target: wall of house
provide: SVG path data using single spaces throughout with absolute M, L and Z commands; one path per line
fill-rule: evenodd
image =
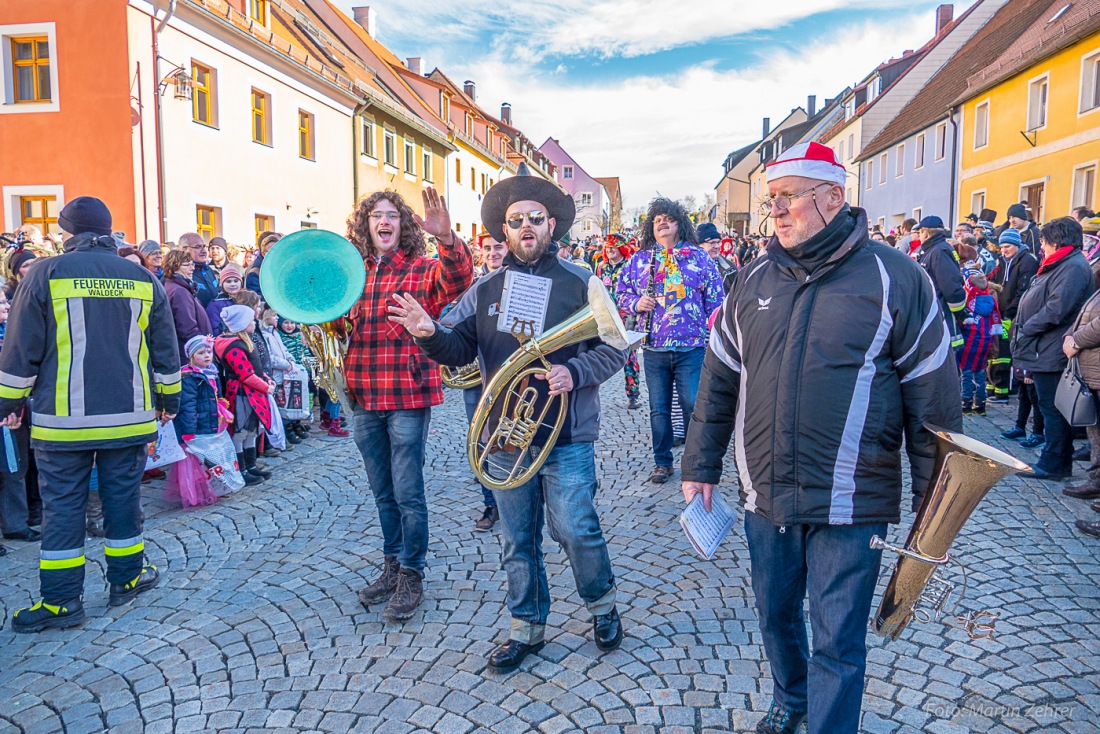
M 880 184 L 880 154 L 865 162 L 864 166 L 870 164 L 873 168 L 871 176 L 861 175 L 860 206 L 866 209 L 871 224 L 881 223 L 887 231 L 897 227 L 904 219 L 912 217 L 919 220 L 921 216 L 938 215 L 950 224 L 952 219 L 951 208 L 951 178 L 954 138 L 952 125 L 947 124 L 945 130 L 944 156 L 937 160 L 936 137 L 937 123 L 904 140 L 903 171 L 900 177 L 896 175 L 897 145 L 887 150 L 887 184 Z M 919 169 L 916 164 L 917 136 L 925 135 L 925 150 L 923 164 Z
M 507 173 L 500 165 L 460 139 L 456 138 L 455 143 L 459 148 L 449 155 L 445 165 L 446 171 L 446 195 L 451 217 L 459 234 L 466 239 L 484 231 L 481 218 L 481 202 L 486 192 Z
M 603 214 L 605 206 L 602 186 L 593 178 L 555 141 L 550 139 L 540 149 L 558 168 L 558 182 L 573 198 L 576 205 L 576 218 L 570 233 L 573 241 L 605 233 L 603 223 Z M 566 178 L 566 166 L 572 166 L 572 177 Z M 591 197 L 591 204 L 585 203 L 586 195 Z
M 359 137 L 357 141 L 358 163 L 358 195 L 359 199 L 381 190 L 393 190 L 400 194 L 416 212 L 423 214 L 422 190 L 432 185 L 445 192 L 446 152 L 440 144 L 380 107 L 370 107 L 358 119 Z M 385 145 L 387 133 L 393 134 L 394 143 L 394 158 L 392 162 L 386 162 Z M 412 171 L 406 169 L 405 149 L 407 141 L 413 144 Z M 424 166 L 424 152 L 429 152 L 431 159 L 430 169 Z

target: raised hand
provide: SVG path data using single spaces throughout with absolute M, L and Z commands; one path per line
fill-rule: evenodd
M 389 321 L 403 326 L 413 337 L 428 337 L 435 333 L 435 324 L 431 317 L 416 300 L 407 294 L 396 293 L 393 297 L 395 304 L 387 308 L 390 314 Z
M 451 234 L 452 224 L 445 198 L 432 187 L 427 187 L 422 192 L 425 215 L 421 217 L 414 213 L 413 217 L 424 231 L 440 240 L 443 244 L 448 245 L 454 243 Z

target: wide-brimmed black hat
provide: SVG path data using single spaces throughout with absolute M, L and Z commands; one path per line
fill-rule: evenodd
M 481 209 L 482 224 L 492 237 L 499 242 L 505 242 L 504 225 L 505 215 L 509 206 L 518 201 L 536 201 L 543 205 L 548 216 L 555 219 L 555 226 L 551 239 L 558 240 L 570 230 L 576 217 L 576 208 L 573 198 L 553 183 L 545 179 L 531 175 L 525 164 L 521 163 L 515 176 L 502 180 L 489 189 L 483 199 Z

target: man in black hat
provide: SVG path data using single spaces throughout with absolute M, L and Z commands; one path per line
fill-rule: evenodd
M 1025 204 L 1021 202 L 1010 206 L 1007 213 L 1009 226 L 1019 231 L 1021 240 L 1033 253 L 1038 253 L 1040 244 L 1038 228 L 1031 219 L 1031 214 Z
M 594 503 L 597 486 L 593 446 L 599 432 L 599 385 L 624 368 L 626 352 L 594 338 L 555 350 L 544 357 L 552 366 L 528 385 L 536 391 L 534 414 L 538 415 L 548 400 L 562 394 L 567 397 L 565 421 L 546 461 L 534 477 L 517 488 L 495 492 L 502 531 L 503 563 L 508 579 L 507 602 L 512 615 L 511 638 L 489 655 L 488 668 L 499 673 L 514 670 L 529 653 L 542 650 L 550 600 L 541 542 L 544 522 L 568 555 L 579 595 L 593 617 L 595 643 L 603 652 L 617 649 L 624 634 L 615 604 L 616 588 L 609 555 Z M 482 222 L 492 237 L 509 245 L 502 267 L 479 280 L 459 301 L 450 317 L 456 325 L 449 330 L 434 322 L 414 299 L 398 294 L 389 319 L 406 327 L 428 357 L 445 365 L 460 366 L 479 359 L 484 383 L 520 345 L 512 331 L 521 314 L 536 336 L 556 326 L 594 299 L 611 299 L 592 272 L 558 257 L 558 241 L 567 233 L 576 215 L 573 200 L 553 183 L 527 175 L 522 165 L 520 174 L 494 185 L 482 201 Z M 534 436 L 533 447 L 547 447 L 549 428 L 543 425 Z M 513 308 L 520 300 L 528 305 L 520 315 Z
M 72 627 L 84 621 L 83 597 L 85 520 L 91 473 L 95 466 L 104 518 L 106 570 L 111 606 L 123 605 L 158 583 L 157 567 L 144 564 L 140 488 L 148 443 L 158 438 L 158 419 L 171 420 L 179 405 L 180 371 L 173 317 L 162 285 L 148 270 L 117 255 L 110 213 L 101 200 L 87 196 L 75 199 L 61 210 L 57 223 L 66 234 L 62 256 L 48 258 L 30 270 L 16 294 L 8 324 L 5 347 L 0 356 L 0 425 L 16 428 L 28 397 L 32 399 L 30 442 L 36 456 L 43 506 L 40 570 L 41 600 L 12 614 L 14 632 L 34 632 L 53 627 Z

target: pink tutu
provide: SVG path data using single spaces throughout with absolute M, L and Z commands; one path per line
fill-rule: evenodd
M 185 458 L 168 467 L 167 478 L 163 492 L 162 497 L 166 502 L 179 502 L 186 508 L 210 505 L 217 501 L 217 497 L 212 490 L 208 481 L 200 460 L 190 453 L 185 452 Z

